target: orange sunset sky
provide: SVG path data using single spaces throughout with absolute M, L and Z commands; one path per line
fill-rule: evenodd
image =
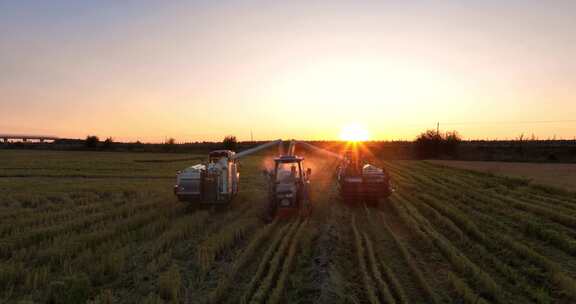
M 442 130 L 456 129 L 466 138 L 512 138 L 534 134 L 540 138 L 573 138 L 576 134 L 576 2 L 570 1 L 247 1 L 4 1 L 0 2 L 0 133 L 39 133 L 82 138 L 89 134 L 129 141 L 161 142 L 168 136 L 181 141 L 218 140 L 229 133 L 248 141 L 252 129 L 256 140 L 279 138 L 317 139 L 337 139 L 343 127 L 351 123 L 360 124 L 369 131 L 371 140 L 412 139 L 425 128 L 435 128 L 438 120 Z

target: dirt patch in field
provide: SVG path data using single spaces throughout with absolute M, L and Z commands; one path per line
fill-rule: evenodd
M 479 161 L 460 161 L 430 160 L 431 163 L 454 167 L 463 169 L 467 169 L 514 177 L 518 177 L 528 179 L 537 184 L 552 186 L 572 191 L 576 191 L 576 164 L 556 164 L 534 163 L 491 162 Z

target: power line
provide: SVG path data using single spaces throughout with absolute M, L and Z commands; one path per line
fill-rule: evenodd
M 536 124 L 559 123 L 576 123 L 576 120 L 541 120 L 537 121 L 494 121 L 490 122 L 488 121 L 481 122 L 483 121 L 467 122 L 444 122 L 441 124 L 446 125 L 463 125 L 484 124 L 491 124 L 489 125 L 497 124 L 504 125 L 502 124 L 507 124 L 511 125 L 516 124 Z

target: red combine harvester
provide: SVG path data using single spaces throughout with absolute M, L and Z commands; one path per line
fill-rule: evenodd
M 340 160 L 340 164 L 337 170 L 337 178 L 340 195 L 346 203 L 360 203 L 364 202 L 371 206 L 378 206 L 379 199 L 388 197 L 392 192 L 390 182 L 390 177 L 385 170 L 363 162 L 360 156 L 360 147 L 354 145 L 342 155 L 315 146 L 305 142 L 298 141 L 297 143 L 303 146 L 328 156 L 336 158 Z
M 378 206 L 379 199 L 388 197 L 392 192 L 390 184 L 390 178 L 388 174 L 385 170 L 363 162 L 361 161 L 360 152 L 357 148 L 345 152 L 337 172 L 337 177 L 340 195 L 346 203 L 364 202 L 368 205 L 373 206 Z
M 274 169 L 264 171 L 268 179 L 268 201 L 267 220 L 271 220 L 275 217 L 281 218 L 294 216 L 298 215 L 307 216 L 311 213 L 310 194 L 310 184 L 311 168 L 304 171 L 303 166 L 304 158 L 300 157 L 294 155 L 295 143 L 291 142 L 288 155 L 282 155 L 274 159 Z

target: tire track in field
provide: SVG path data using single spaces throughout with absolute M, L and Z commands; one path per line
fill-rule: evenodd
M 371 304 L 376 304 L 381 303 L 379 298 L 377 288 L 376 290 L 374 280 L 368 269 L 369 268 L 368 263 L 366 260 L 366 250 L 364 246 L 362 237 L 359 232 L 356 223 L 356 217 L 351 214 L 350 223 L 353 232 L 354 240 L 354 245 L 356 253 L 357 263 L 358 267 L 359 267 L 363 283 L 364 292 L 367 299 Z M 385 290 L 388 290 L 387 285 Z
M 350 233 L 348 225 L 344 225 L 349 219 L 341 205 L 334 205 L 338 201 L 335 199 L 327 201 L 324 207 L 326 211 L 323 218 L 327 219 L 321 230 L 318 242 L 318 253 L 315 259 L 315 270 L 318 274 L 316 287 L 318 294 L 314 302 L 323 304 L 334 303 L 358 303 L 356 295 L 358 290 L 353 282 L 357 280 L 350 281 L 350 277 L 354 275 L 357 269 L 352 261 L 354 260 L 354 253 L 350 246 Z
M 352 227 L 356 244 L 358 249 L 357 252 L 363 251 L 365 256 L 363 260 L 366 264 L 366 268 L 375 288 L 375 292 L 382 303 L 389 303 L 394 304 L 396 303 L 405 304 L 410 302 L 407 297 L 403 286 L 398 279 L 396 273 L 385 263 L 390 260 L 390 256 L 386 259 L 380 256 L 382 248 L 377 243 L 373 242 L 371 235 L 381 240 L 382 234 L 381 226 L 376 223 L 377 218 L 373 217 L 380 215 L 381 211 L 376 210 L 375 212 L 364 205 L 365 222 L 363 221 L 364 225 Z M 389 252 L 390 255 L 399 246 L 394 245 L 388 246 L 383 250 Z M 397 257 L 391 259 L 398 263 Z M 434 298 L 434 296 L 428 296 L 427 299 Z M 358 241 L 362 242 L 360 247 Z M 406 287 L 408 282 L 404 282 Z M 362 231 L 363 229 L 368 231 Z M 385 232 L 391 232 L 390 230 Z
M 368 258 L 368 263 L 370 270 L 372 276 L 377 287 L 377 291 L 379 292 L 381 300 L 385 303 L 394 304 L 396 303 L 396 300 L 392 294 L 391 289 L 388 284 L 384 279 L 382 274 L 374 251 L 374 247 L 371 240 L 365 232 L 362 233 L 363 241 L 364 245 L 365 245 Z
M 383 212 L 378 209 L 372 210 L 368 208 L 364 205 L 368 225 L 367 232 L 362 232 L 371 264 L 374 266 L 372 270 L 375 280 L 378 284 L 385 302 L 394 303 L 406 304 L 410 302 L 406 294 L 405 288 L 407 284 L 402 285 L 397 275 L 388 264 L 390 260 L 395 261 L 398 265 L 398 256 L 391 258 L 394 251 L 398 252 L 399 248 L 395 243 L 386 245 L 378 243 L 384 241 L 391 240 L 394 236 L 390 235 L 392 232 L 387 225 L 385 231 L 382 231 L 382 226 L 379 221 Z M 383 255 L 385 252 L 388 256 Z
M 393 254 L 393 250 L 397 249 L 399 255 L 399 259 L 405 264 L 410 273 L 410 277 L 416 282 L 409 284 L 403 282 L 404 284 L 393 283 L 395 274 L 391 269 L 388 273 L 389 280 L 395 288 L 396 297 L 400 303 L 415 301 L 415 299 L 405 300 L 406 296 L 402 295 L 404 290 L 408 290 L 409 286 L 413 285 L 424 298 L 431 303 L 439 303 L 441 302 L 438 296 L 433 290 L 428 281 L 428 280 L 416 259 L 414 255 L 409 249 L 408 245 L 400 234 L 407 234 L 410 227 L 401 227 L 393 228 L 393 221 L 399 221 L 394 225 L 402 225 L 395 215 L 386 217 L 387 213 L 392 213 L 393 208 L 389 208 L 385 211 L 377 211 L 375 224 L 379 227 L 383 227 L 386 234 L 390 236 L 393 245 L 383 250 L 389 255 Z M 408 229 L 407 231 L 399 234 L 399 229 Z M 384 252 L 379 253 L 384 255 Z
M 281 302 L 284 292 L 288 277 L 289 277 L 292 271 L 294 262 L 299 246 L 300 242 L 300 238 L 303 232 L 308 226 L 309 221 L 305 220 L 300 226 L 293 239 L 289 248 L 287 257 L 284 261 L 281 271 L 276 282 L 276 287 L 272 290 L 270 295 L 266 302 L 267 303 L 276 304 Z

